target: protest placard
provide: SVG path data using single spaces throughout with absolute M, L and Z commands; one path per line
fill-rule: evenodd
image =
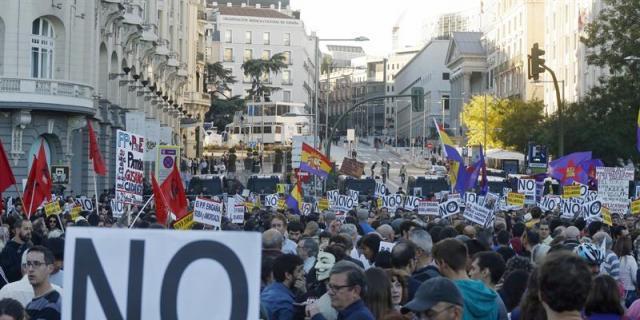
M 525 194 L 516 193 L 510 192 L 512 193 L 508 193 L 507 198 L 507 204 L 510 206 L 524 207 L 525 198 Z
M 613 224 L 610 210 L 608 208 L 604 207 L 601 210 L 602 220 L 603 218 L 603 223 L 609 226 L 612 226 Z
M 418 207 L 418 205 L 420 198 L 413 196 L 407 196 L 404 198 L 404 202 L 403 206 L 405 210 L 407 210 L 412 211 Z
M 421 215 L 426 215 L 439 216 L 439 203 L 435 201 L 420 200 L 418 204 L 418 214 Z
M 196 198 L 194 205 L 193 219 L 195 223 L 196 222 L 212 226 L 219 228 L 221 227 L 222 207 L 222 202 L 201 198 Z
M 577 198 L 581 196 L 581 189 L 580 185 L 567 185 L 562 187 L 563 191 L 562 198 L 565 199 L 573 198 Z
M 273 194 L 265 196 L 265 206 L 268 207 L 277 207 L 279 196 L 278 194 Z
M 391 253 L 395 244 L 394 242 L 380 241 L 379 248 L 379 252 L 385 251 Z
M 400 194 L 394 194 L 390 195 L 384 196 L 382 198 L 382 207 L 387 208 L 389 212 L 395 212 L 402 204 L 402 195 Z
M 58 201 L 51 201 L 53 202 L 46 203 L 44 207 L 46 216 L 57 215 L 61 213 L 61 211 L 62 211 Z
M 79 217 L 82 210 L 82 207 L 77 205 L 73 207 L 70 212 L 72 222 L 73 221 L 74 221 Z
M 635 215 L 636 215 L 640 214 L 640 199 L 639 199 L 632 202 L 631 203 L 631 213 Z
M 193 220 L 193 213 L 189 213 L 189 214 L 185 216 L 181 219 L 175 222 L 174 221 L 173 227 L 174 229 L 183 230 L 190 230 L 195 222 Z
M 376 186 L 374 192 L 374 196 L 377 197 L 381 197 L 385 195 L 386 195 L 386 188 L 385 184 L 378 182 L 376 182 Z
M 580 213 L 582 206 L 581 204 L 575 201 L 573 201 L 569 199 L 563 199 L 560 205 L 561 209 L 560 211 L 561 213 L 561 218 L 569 219 L 573 219 Z
M 596 167 L 596 177 L 598 181 L 598 197 L 602 202 L 603 206 L 605 206 L 609 209 L 610 213 L 614 213 L 622 215 L 625 214 L 629 206 L 629 181 L 634 180 L 634 170 L 631 168 L 605 167 Z
M 321 211 L 329 209 L 329 200 L 325 198 L 321 198 L 318 202 L 318 209 Z
M 344 195 L 338 195 L 337 200 L 331 207 L 335 210 L 341 211 L 345 212 L 351 210 L 356 204 L 352 198 L 348 196 Z
M 303 202 L 302 207 L 302 214 L 306 216 L 310 215 L 312 212 L 312 204 L 307 202 Z
M 447 218 L 460 212 L 460 207 L 457 201 L 455 200 L 446 200 L 448 201 L 439 204 L 439 214 L 441 218 Z
M 68 228 L 65 237 L 65 275 L 64 279 L 65 297 L 62 301 L 62 320 L 113 319 L 130 319 L 132 314 L 140 320 L 157 320 L 172 314 L 174 319 L 210 319 L 214 318 L 248 320 L 258 319 L 260 306 L 260 274 L 261 240 L 259 232 L 209 232 L 138 229 L 86 228 Z
M 327 197 L 329 202 L 329 206 L 332 207 L 333 207 L 335 203 L 337 203 L 339 195 L 339 190 L 330 190 L 328 191 L 327 192 Z
M 466 208 L 463 214 L 464 218 L 472 222 L 480 225 L 485 226 L 491 218 L 493 210 L 487 208 L 478 204 L 469 204 Z
M 143 194 L 144 162 L 143 160 L 145 148 L 145 139 L 140 135 L 129 132 L 118 130 L 116 137 L 116 155 L 115 186 L 115 200 L 120 203 L 137 205 L 143 203 Z
M 234 208 L 233 212 L 231 215 L 231 222 L 236 224 L 240 224 L 244 223 L 244 217 L 245 209 L 243 205 L 235 205 Z
M 546 195 L 548 196 L 544 196 L 538 204 L 539 207 L 544 211 L 552 211 L 556 209 L 560 204 L 561 202 L 561 198 L 557 196 L 552 196 Z
M 358 204 L 359 200 L 359 191 L 349 189 L 348 192 L 348 196 L 349 196 L 353 199 L 356 204 Z

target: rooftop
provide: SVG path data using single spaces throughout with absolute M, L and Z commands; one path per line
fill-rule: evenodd
M 289 19 L 295 19 L 290 16 L 273 9 L 267 8 L 240 7 L 232 7 L 222 6 L 218 8 L 221 15 L 241 16 L 258 17 L 268 18 Z

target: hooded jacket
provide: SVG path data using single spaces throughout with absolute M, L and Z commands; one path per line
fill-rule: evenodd
M 454 282 L 462 294 L 464 302 L 463 320 L 495 320 L 499 318 L 499 305 L 496 301 L 498 297 L 497 293 L 483 284 L 482 281 L 466 279 L 464 280 L 455 280 Z

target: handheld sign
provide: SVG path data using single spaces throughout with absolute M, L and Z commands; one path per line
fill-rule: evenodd
M 47 217 L 53 215 L 58 215 L 62 211 L 58 201 L 52 201 L 54 202 L 46 203 L 44 209 L 45 209 L 45 213 Z
M 261 237 L 259 233 L 239 232 L 209 232 L 138 229 L 84 228 L 71 227 L 67 230 L 65 242 L 65 298 L 62 302 L 62 320 L 107 319 L 131 319 L 152 320 L 159 319 L 237 319 L 246 320 L 259 318 Z
M 351 197 L 344 195 L 339 195 L 337 199 L 337 202 L 333 204 L 332 208 L 336 210 L 345 212 L 351 210 L 355 205 L 355 203 Z
M 420 202 L 419 200 L 418 210 L 418 214 L 420 215 L 424 215 L 439 216 L 439 203 L 435 201 L 431 201 L 421 200 Z
M 76 205 L 71 209 L 70 216 L 71 214 L 71 219 L 74 221 L 79 217 L 82 210 L 82 208 L 81 207 Z
M 375 186 L 374 196 L 377 197 L 381 197 L 385 195 L 386 195 L 386 187 L 383 183 L 377 182 L 376 183 L 376 188 Z
M 605 207 L 603 207 L 601 212 L 603 221 L 603 223 L 609 226 L 612 226 L 613 224 L 611 214 L 609 209 Z
M 404 200 L 404 209 L 411 211 L 412 211 L 418 207 L 419 200 L 421 200 L 417 197 L 413 196 L 406 196 Z
M 353 199 L 356 204 L 359 202 L 359 191 L 349 189 L 348 191 L 348 195 Z
M 190 230 L 192 227 L 194 223 L 193 218 L 193 213 L 190 213 L 174 223 L 173 225 L 174 229 L 181 230 Z
M 570 185 L 566 186 L 563 186 L 563 192 L 562 197 L 565 199 L 581 197 L 581 187 L 578 185 Z
M 455 200 L 449 200 L 445 202 L 444 202 L 439 205 L 439 214 L 441 218 L 447 218 L 460 212 L 460 208 L 458 202 Z
M 465 205 L 472 203 L 477 203 L 477 194 L 472 192 L 465 192 L 464 201 Z
M 518 193 L 526 194 L 524 195 L 526 196 L 535 196 L 536 186 L 535 180 L 533 179 L 519 179 L 517 185 L 518 183 Z
M 392 252 L 393 248 L 395 245 L 395 243 L 391 242 L 381 241 L 379 245 L 379 252 L 386 251 L 390 253 Z
M 588 202 L 583 204 L 583 209 L 587 220 L 591 219 L 589 218 L 600 217 L 601 213 L 602 205 L 600 201 L 597 200 L 595 201 Z
M 84 196 L 83 196 L 78 199 L 77 199 L 74 201 L 82 207 L 82 210 L 91 212 L 94 211 L 94 206 L 91 198 L 88 198 Z
M 222 207 L 222 203 L 217 201 L 206 199 L 200 198 L 196 198 L 194 205 L 193 219 L 195 223 L 196 222 L 212 226 L 219 228 L 221 227 Z
M 510 192 L 512 193 L 508 193 L 507 200 L 507 204 L 511 206 L 515 206 L 520 207 L 524 206 L 525 199 L 525 195 L 524 194 L 516 193 Z
M 231 215 L 231 222 L 235 224 L 240 224 L 244 223 L 244 209 L 245 209 L 243 205 L 235 205 L 234 208 L 233 212 Z
M 324 198 L 323 198 L 318 201 L 318 210 L 323 211 L 329 209 L 329 203 L 328 199 Z
M 339 195 L 339 190 L 329 190 L 331 191 L 327 191 L 327 197 L 329 201 L 330 206 L 332 206 L 336 204 L 338 200 Z
M 265 196 L 265 206 L 268 207 L 276 207 L 278 203 L 279 195 L 277 194 L 273 194 Z
M 302 207 L 302 214 L 306 216 L 310 215 L 312 212 L 312 204 L 307 202 L 303 202 Z
M 382 199 L 382 207 L 383 207 L 387 208 L 389 212 L 394 212 L 396 211 L 398 207 L 402 205 L 402 195 L 400 194 L 392 194 L 394 195 L 383 196 Z
M 463 214 L 464 218 L 472 222 L 480 225 L 485 226 L 491 218 L 493 214 L 492 210 L 480 205 L 476 204 L 472 204 L 466 208 Z
M 579 214 L 581 209 L 581 205 L 579 203 L 571 201 L 564 200 L 561 204 L 561 218 L 572 219 L 578 214 Z
M 631 203 L 631 212 L 633 215 L 637 215 L 640 214 L 640 199 L 639 199 L 632 202 Z
M 554 210 L 560 205 L 561 201 L 560 197 L 556 196 L 544 196 L 538 206 L 544 211 L 552 211 Z

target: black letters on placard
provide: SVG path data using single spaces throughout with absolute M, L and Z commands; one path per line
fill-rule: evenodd
M 178 320 L 177 305 L 177 294 L 182 275 L 188 266 L 195 261 L 201 259 L 210 259 L 216 261 L 222 265 L 230 278 L 232 299 L 232 303 L 230 319 L 246 319 L 248 314 L 249 294 L 248 284 L 246 274 L 243 266 L 237 255 L 228 247 L 220 242 L 208 240 L 202 240 L 189 243 L 180 249 L 171 260 L 168 265 L 162 282 L 160 302 L 160 315 L 162 320 Z
M 77 238 L 75 245 L 73 287 L 71 319 L 76 320 L 81 320 L 86 319 L 86 303 L 88 280 L 91 279 L 94 288 L 97 296 L 105 315 L 112 319 L 124 319 L 119 309 L 103 268 L 91 239 L 83 238 Z M 127 305 L 127 315 L 126 319 L 140 319 L 141 313 L 142 286 L 144 261 L 144 240 L 131 240 L 129 263 L 129 271 Z

